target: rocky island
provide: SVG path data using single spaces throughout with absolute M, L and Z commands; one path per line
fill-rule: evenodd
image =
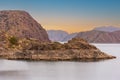
M 68 41 L 68 43 L 60 44 L 62 43 L 56 42 L 51 42 L 48 37 L 46 30 L 42 28 L 42 26 L 33 19 L 28 13 L 24 11 L 19 11 L 13 10 L 11 11 L 0 11 L 0 36 L 0 58 L 10 59 L 19 60 L 35 60 L 54 61 L 93 61 L 107 59 L 112 59 L 116 57 L 114 56 L 112 56 L 105 53 L 101 51 L 97 48 L 94 46 L 89 44 L 86 40 L 79 38 L 73 38 L 73 39 Z

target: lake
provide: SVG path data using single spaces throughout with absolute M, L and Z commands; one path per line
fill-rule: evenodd
M 96 62 L 72 62 L 68 61 L 52 62 L 46 62 L 42 61 L 36 62 L 18 61 L 4 60 L 0 60 L 0 80 L 120 80 L 120 70 L 119 72 L 120 64 L 120 44 L 93 44 L 95 45 L 102 51 L 108 53 L 117 57 L 116 59 L 107 60 Z

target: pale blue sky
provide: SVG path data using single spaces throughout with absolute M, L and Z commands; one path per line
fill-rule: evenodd
M 98 26 L 110 25 L 115 26 L 120 26 L 120 0 L 0 0 L 0 10 L 24 10 L 28 12 L 41 24 L 47 29 L 61 29 L 66 30 L 70 29 L 69 32 L 73 32 L 85 30 L 88 30 Z

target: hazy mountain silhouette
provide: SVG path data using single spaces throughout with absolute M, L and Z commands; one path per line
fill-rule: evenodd
M 109 32 L 119 31 L 120 29 L 120 28 L 112 26 L 104 26 L 100 27 L 97 27 L 92 30 L 102 31 Z
M 92 30 L 88 31 L 81 32 L 77 33 L 68 34 L 67 32 L 63 31 L 56 30 L 55 32 L 55 29 L 53 33 L 52 29 L 50 33 L 47 33 L 53 37 L 51 37 L 49 38 L 53 41 L 61 41 L 65 42 L 72 39 L 72 38 L 77 37 L 82 38 L 86 40 L 91 43 L 120 43 L 120 28 L 119 27 L 109 26 L 103 26 L 101 27 L 97 27 Z M 62 36 L 58 36 L 61 35 L 62 34 Z
M 78 33 L 76 37 L 79 37 L 84 39 L 91 43 L 120 43 L 120 28 L 115 27 L 111 26 L 113 27 L 110 26 L 108 27 L 103 27 L 95 28 L 94 30 L 83 32 Z
M 65 37 L 69 35 L 67 32 L 60 30 L 48 30 L 47 32 L 49 36 L 49 39 L 52 41 L 62 41 Z

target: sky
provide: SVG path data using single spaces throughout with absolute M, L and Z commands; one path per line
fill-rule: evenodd
M 120 0 L 0 0 L 0 10 L 24 10 L 30 13 L 34 19 L 35 19 L 47 30 L 62 30 L 66 31 L 70 33 L 83 31 L 87 31 L 92 29 L 96 27 L 105 26 L 115 26 L 120 27 Z

